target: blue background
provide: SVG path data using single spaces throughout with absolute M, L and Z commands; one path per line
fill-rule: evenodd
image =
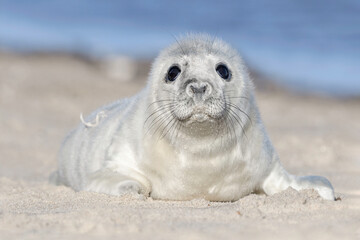
M 220 37 L 237 48 L 251 67 L 294 88 L 343 96 L 360 95 L 360 1 L 354 0 L 345 1 L 341 0 L 294 1 L 284 0 L 268 1 L 264 0 L 252 1 L 198 1 L 194 0 L 170 1 L 161 0 L 149 1 L 112 1 L 58 0 L 48 1 L 34 0 L 0 1 L 0 48 L 21 51 L 63 51 L 78 52 L 94 56 L 103 56 L 117 54 L 123 54 L 138 58 L 154 58 L 159 50 L 174 41 L 174 36 L 179 36 L 189 32 L 205 32 Z

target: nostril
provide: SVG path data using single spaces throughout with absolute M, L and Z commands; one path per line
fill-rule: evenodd
M 201 87 L 201 92 L 204 93 L 205 93 L 206 89 L 206 86 L 202 86 L 204 87 Z

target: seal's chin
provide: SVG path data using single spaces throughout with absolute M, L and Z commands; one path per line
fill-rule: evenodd
M 190 117 L 189 121 L 191 122 L 195 122 L 202 123 L 208 121 L 213 120 L 210 116 L 204 113 L 198 112 L 194 114 Z
M 181 121 L 183 128 L 181 128 L 183 132 L 192 137 L 204 137 L 213 135 L 213 134 L 218 132 L 219 123 L 220 119 L 215 116 L 213 116 L 209 113 L 205 112 L 193 112 L 188 118 Z

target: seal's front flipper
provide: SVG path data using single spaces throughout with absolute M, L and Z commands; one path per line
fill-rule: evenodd
M 149 193 L 149 187 L 145 186 L 138 181 L 133 178 L 129 177 L 117 172 L 107 169 L 102 169 L 91 174 L 88 179 L 88 182 L 84 190 L 87 191 L 102 193 L 118 196 L 121 196 L 129 193 L 137 196 L 140 198 L 148 197 Z
M 295 190 L 312 189 L 316 190 L 321 197 L 327 200 L 335 200 L 334 192 L 333 188 L 331 184 L 325 177 L 317 176 L 306 176 L 298 177 L 290 174 L 282 167 L 280 163 L 276 163 L 275 167 L 272 170 L 268 176 L 264 180 L 262 185 L 262 189 L 267 195 L 271 195 L 277 193 L 286 189 L 290 187 L 294 188 Z

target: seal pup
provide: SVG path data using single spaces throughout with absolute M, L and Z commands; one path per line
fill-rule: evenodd
M 306 189 L 315 189 L 323 199 L 334 200 L 334 193 L 332 185 L 326 178 L 318 176 L 309 176 L 299 177 L 289 174 L 282 166 L 267 135 L 254 98 L 253 85 L 246 68 L 237 51 L 221 40 L 204 35 L 194 35 L 185 37 L 161 52 L 153 64 L 146 87 L 138 94 L 130 98 L 121 100 L 100 108 L 83 120 L 81 124 L 66 137 L 58 154 L 59 168 L 52 177 L 52 182 L 69 186 L 78 191 L 83 190 L 116 195 L 121 195 L 129 192 L 143 196 L 150 196 L 154 199 L 183 200 L 202 198 L 212 201 L 234 201 L 253 192 L 271 195 L 291 187 L 297 190 Z

